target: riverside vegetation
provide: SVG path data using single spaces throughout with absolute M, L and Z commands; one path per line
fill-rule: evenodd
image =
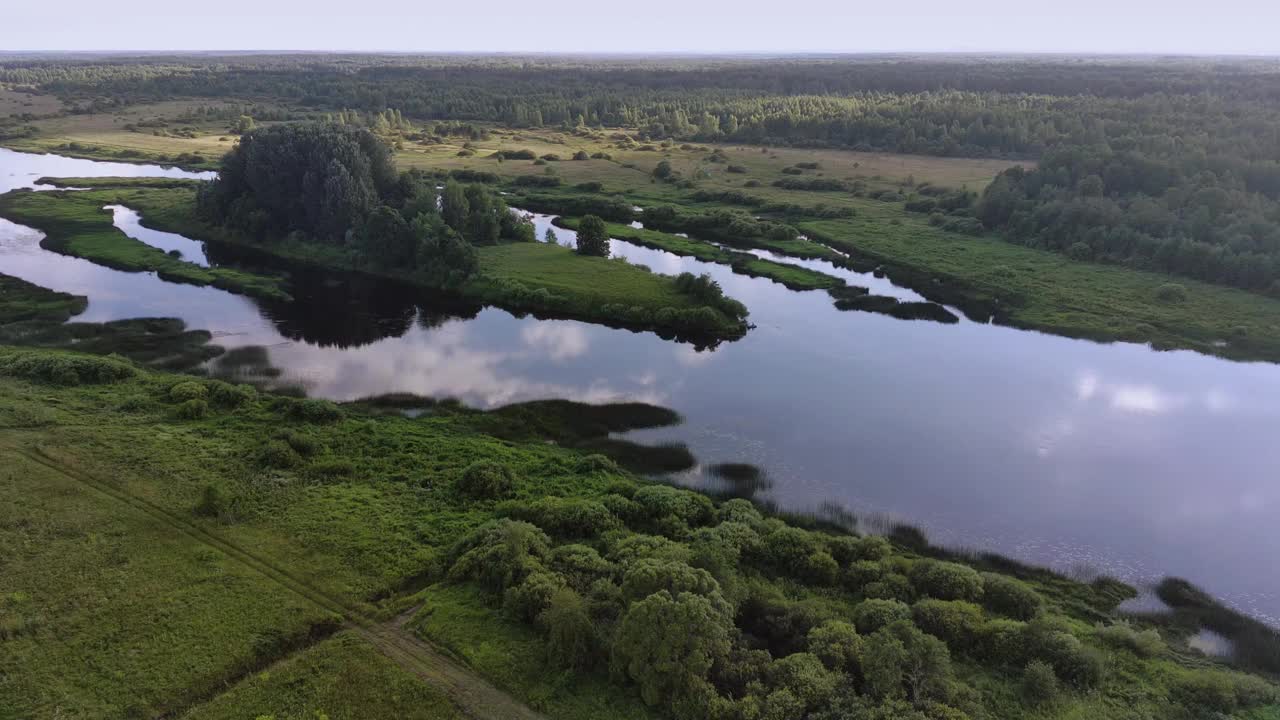
M 207 332 L 161 318 L 79 324 L 87 300 L 0 275 L 0 538 L 8 549 L 0 586 L 0 715 L 24 717 L 601 717 L 747 720 L 1280 717 L 1280 640 L 1273 629 L 1230 610 L 1184 580 L 1167 579 L 1156 589 L 1168 612 L 1123 611 L 1136 589 L 1105 577 L 1084 582 L 994 556 L 948 552 L 905 525 L 882 537 L 861 532 L 848 514 L 820 520 L 661 484 L 636 473 L 689 467 L 689 452 L 619 441 L 610 434 L 680 421 L 663 407 L 540 401 L 481 411 L 448 401 L 394 395 L 344 403 L 280 395 L 202 375 L 205 359 L 227 356 Z M 1223 76 L 1223 142 L 1203 130 L 1219 113 L 1188 98 L 1204 89 L 1199 68 L 1178 61 L 1162 72 L 1089 62 L 1071 70 L 1046 60 L 955 69 L 927 63 L 873 64 L 851 75 L 842 64 L 514 68 L 493 60 L 460 71 L 450 60 L 344 58 L 356 71 L 335 71 L 331 59 L 247 58 L 220 66 L 169 58 L 130 62 L 5 61 L 0 80 L 66 108 L 45 118 L 10 116 L 5 144 L 135 160 L 156 157 L 222 170 L 216 183 L 62 179 L 90 191 L 20 192 L 0 197 L 0 213 L 46 231 L 45 247 L 107 264 L 267 296 L 288 290 L 279 277 L 188 264 L 120 234 L 100 208 L 118 201 L 140 211 L 148 225 L 341 270 L 376 274 L 511 307 L 715 339 L 741 335 L 746 311 L 705 277 L 666 278 L 605 257 L 609 234 L 833 295 L 838 306 L 949 321 L 924 303 L 887 304 L 827 274 L 741 254 L 755 248 L 883 274 L 974 317 L 1107 340 L 1130 339 L 1244 358 L 1280 358 L 1268 275 L 1267 138 L 1252 141 L 1258 163 L 1230 148 L 1251 119 L 1270 113 L 1267 66 Z M 561 213 L 583 233 L 577 253 L 535 239 L 501 193 L 518 206 Z M 1152 201 L 1166 210 L 1167 239 L 1118 223 L 1116 211 Z M 1119 179 L 1138 160 L 1174 168 L 1156 197 Z M 1221 659 L 1194 651 L 1189 639 L 1205 628 L 1226 636 L 1233 652 Z M 1191 133 L 1204 161 L 1155 141 L 1150 128 Z M 870 155 L 879 149 L 1003 158 L 979 162 Z M 983 189 L 1009 161 L 1042 158 Z M 458 71 L 475 81 L 461 89 L 433 79 Z M 724 475 L 760 480 L 750 466 L 727 465 Z M 1264 274 L 1231 275 L 1243 256 Z M 568 91 L 584 71 L 586 95 Z
M 397 717 L 451 718 L 475 712 L 476 695 L 499 703 L 505 692 L 550 717 L 817 718 L 1273 717 L 1279 709 L 1280 638 L 1269 628 L 1232 612 L 1183 580 L 1167 580 L 1159 589 L 1171 612 L 1132 614 L 1116 608 L 1136 591 L 1114 580 L 1079 581 L 989 555 L 958 555 L 929 545 L 920 532 L 901 526 L 885 537 L 859 534 L 851 522 L 782 515 L 744 499 L 719 499 L 646 480 L 596 452 L 590 437 L 679 421 L 670 411 L 643 405 L 590 406 L 562 401 L 528 403 L 481 412 L 453 403 L 408 397 L 371 398 L 346 404 L 274 395 L 215 379 L 170 374 L 122 357 L 13 346 L 0 349 L 0 442 L 6 488 L 0 532 L 9 548 L 0 626 L 7 715 L 114 717 L 366 717 L 370 707 Z M 39 342 L 41 326 L 53 326 L 83 310 L 83 299 L 6 279 L 0 309 L 6 342 Z M 1190 649 L 1187 639 L 1206 626 L 1235 642 L 1233 659 L 1215 660 Z M 432 648 L 447 650 L 471 680 L 442 681 Z M 67 675 L 72 657 L 96 660 Z M 428 411 L 410 419 L 398 411 L 411 405 Z M 407 659 L 399 643 L 420 644 Z M 747 465 L 723 472 L 751 476 Z

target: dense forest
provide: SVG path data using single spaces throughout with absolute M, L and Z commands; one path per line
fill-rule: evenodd
M 141 101 L 176 97 L 262 99 L 305 110 L 383 112 L 390 107 L 397 118 L 500 123 L 516 127 L 620 127 L 634 129 L 640 138 L 823 146 L 923 154 L 1040 160 L 1038 170 L 1006 174 L 990 188 L 976 210 L 984 226 L 1018 242 L 1064 252 L 1079 259 L 1121 263 L 1264 292 L 1280 294 L 1280 64 L 1267 60 L 1159 59 L 835 57 L 762 60 L 591 58 L 311 56 L 306 55 L 92 60 L 18 59 L 0 64 L 0 82 L 61 95 L 77 112 L 97 112 Z

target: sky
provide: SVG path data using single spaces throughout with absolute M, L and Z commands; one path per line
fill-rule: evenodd
M 912 52 L 1154 53 L 1280 55 L 1280 0 L 985 0 L 976 3 L 953 0 L 740 0 L 648 0 L 644 2 L 586 2 L 582 0 L 491 0 L 457 3 L 422 0 L 258 0 L 246 3 L 197 3 L 178 0 L 56 0 L 52 2 L 3 1 L 0 11 L 0 51 L 76 50 L 202 51 L 207 50 L 313 50 L 434 52 L 645 52 L 674 53 Z

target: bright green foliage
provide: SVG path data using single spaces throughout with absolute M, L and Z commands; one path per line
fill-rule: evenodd
M 552 597 L 558 592 L 567 588 L 564 579 L 555 573 L 542 570 L 534 570 L 517 585 L 507 588 L 503 595 L 503 608 L 512 618 L 525 622 L 533 622 L 550 606 Z
M 1031 620 L 1042 610 L 1044 604 L 1043 598 L 1035 591 L 1017 579 L 994 573 L 983 573 L 981 577 L 983 582 L 983 592 L 982 599 L 983 605 L 992 611 L 1019 620 Z
M 863 634 L 869 634 L 900 620 L 909 620 L 911 616 L 911 608 L 904 603 L 895 600 L 879 599 L 867 599 L 855 606 L 853 613 L 854 621 L 858 631 Z
M 580 592 L 587 592 L 597 581 L 612 576 L 616 567 L 604 558 L 592 547 L 580 543 L 556 546 L 550 553 L 549 566 L 567 580 L 569 585 Z
M 827 669 L 816 655 L 802 652 L 793 654 L 774 661 L 767 670 L 767 679 L 769 687 L 787 691 L 798 700 L 802 707 L 808 709 L 816 706 L 833 693 L 841 678 L 839 674 Z
M 584 255 L 603 257 L 609 257 L 609 243 L 608 230 L 604 221 L 596 215 L 586 215 L 579 221 L 577 229 L 577 253 Z
M 1054 699 L 1058 692 L 1058 680 L 1051 665 L 1042 661 L 1037 660 L 1029 662 L 1023 671 L 1021 682 L 1021 690 L 1025 699 L 1032 704 L 1044 704 Z
M 661 591 L 631 605 L 619 624 L 612 650 L 614 668 L 637 684 L 644 702 L 654 706 L 687 693 L 705 678 L 714 663 L 725 656 L 729 651 L 731 621 L 705 597 L 684 592 L 674 597 L 669 592 Z
M 205 400 L 197 399 L 191 399 L 180 403 L 175 409 L 175 417 L 182 420 L 196 420 L 204 418 L 209 413 L 209 408 L 208 404 Z
M 594 537 L 618 525 L 618 520 L 604 503 L 581 498 L 546 497 L 532 502 L 518 501 L 509 501 L 501 504 L 496 510 L 499 515 L 532 522 L 556 537 L 581 538 Z M 499 490 L 494 494 L 483 493 L 475 497 L 495 497 L 511 493 L 511 484 L 504 490 Z
M 202 383 L 194 381 L 186 381 L 178 383 L 171 387 L 168 394 L 171 401 L 177 403 L 182 403 L 191 400 L 206 400 L 208 397 L 208 392 L 206 388 Z
M 955 563 L 930 560 L 922 560 L 915 564 L 910 571 L 909 577 L 913 586 L 922 595 L 944 600 L 958 600 L 979 601 L 983 595 L 983 587 L 982 578 L 973 568 Z
M 135 376 L 136 372 L 132 366 L 121 360 L 111 357 L 94 357 L 81 355 L 42 353 L 6 350 L 0 352 L 0 375 L 39 381 L 57 385 L 70 386 L 82 384 L 113 383 Z
M 506 466 L 498 462 L 487 460 L 480 460 L 469 465 L 461 474 L 456 483 L 458 491 L 465 496 L 474 499 L 495 499 L 509 495 L 514 489 L 516 481 L 514 473 Z
M 668 560 L 650 559 L 640 559 L 628 565 L 623 577 L 622 588 L 624 598 L 630 601 L 642 599 L 662 590 L 678 598 L 682 593 L 690 593 L 710 599 L 717 608 L 727 613 L 728 609 L 722 596 L 717 581 L 705 570 Z
M 594 658 L 598 642 L 595 630 L 583 599 L 573 589 L 561 588 L 552 593 L 546 608 L 538 617 L 538 624 L 546 628 L 548 635 L 547 644 L 550 659 L 559 666 L 574 669 L 584 669 Z
M 905 698 L 916 705 L 931 701 L 945 702 L 949 695 L 949 684 L 952 679 L 950 657 L 946 647 L 940 640 L 922 632 L 907 621 L 898 621 L 877 631 L 867 638 L 864 645 L 863 672 L 868 693 L 879 699 Z
M 975 649 L 978 636 L 983 623 L 982 611 L 977 605 L 963 601 L 949 601 L 927 598 L 916 603 L 912 608 L 912 616 L 915 624 L 924 631 L 946 642 L 951 649 L 960 652 L 969 652 Z
M 1112 646 L 1125 648 L 1142 657 L 1154 657 L 1162 653 L 1167 648 L 1158 630 L 1151 628 L 1140 630 L 1135 630 L 1128 621 L 1122 620 L 1107 626 L 1098 625 L 1097 634 L 1100 640 Z
M 507 520 L 498 520 L 482 526 L 458 542 L 450 551 L 451 565 L 448 578 L 455 580 L 473 579 L 491 591 L 500 593 L 522 582 L 529 574 L 542 568 L 542 562 L 549 554 L 550 540 L 540 529 L 527 523 Z
M 842 621 L 829 621 L 810 630 L 807 639 L 808 650 L 818 657 L 828 669 L 841 672 L 855 673 L 859 666 L 862 649 L 862 638 L 858 634 L 856 628 L 850 623 Z
M 1027 625 L 1024 637 L 1025 651 L 1029 658 L 1042 660 L 1052 666 L 1058 678 L 1064 682 L 1079 689 L 1095 688 L 1104 679 L 1105 665 L 1101 654 L 1093 648 L 1086 646 L 1061 623 L 1040 618 Z

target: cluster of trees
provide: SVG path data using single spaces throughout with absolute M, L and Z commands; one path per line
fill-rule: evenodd
M 597 496 L 519 498 L 522 481 L 511 471 L 480 462 L 462 473 L 455 489 L 470 502 L 493 503 L 498 518 L 461 539 L 444 557 L 449 580 L 479 584 L 510 617 L 540 629 L 551 664 L 580 672 L 608 666 L 612 678 L 633 688 L 644 701 L 679 720 L 928 720 L 991 716 L 983 694 L 961 680 L 954 666 L 963 663 L 966 677 L 994 671 L 1013 692 L 999 702 L 1002 718 L 1022 700 L 1021 714 L 1071 694 L 1093 691 L 1108 681 L 1108 658 L 1122 652 L 1126 677 L 1136 665 L 1167 652 L 1160 633 L 1119 624 L 1092 629 L 1059 613 L 1031 585 L 1007 575 L 979 571 L 970 566 L 901 552 L 884 538 L 804 529 L 765 515 L 741 498 L 717 505 L 701 494 L 671 487 L 616 480 Z M 1277 690 L 1255 676 L 1211 674 L 1212 692 L 1201 692 L 1206 677 L 1175 679 L 1169 718 L 1273 702 Z M 1120 598 L 1078 585 L 1081 617 L 1096 618 Z M 584 473 L 610 466 L 606 459 L 583 458 Z
M 1201 156 L 1154 157 L 1134 151 L 1118 151 L 1106 145 L 1059 150 L 1048 154 L 1035 169 L 1012 168 L 1002 174 L 985 190 L 976 214 L 987 227 L 1002 231 L 1011 240 L 1068 254 L 1072 258 L 1126 264 L 1280 296 L 1280 162 L 1261 163 Z
M 533 225 L 513 214 L 496 193 L 480 184 L 464 185 L 450 178 L 439 194 L 433 177 L 415 170 L 398 174 L 388 148 L 366 128 L 332 123 L 302 123 L 252 130 L 224 158 L 218 179 L 200 189 L 198 209 L 202 216 L 265 242 L 289 236 L 306 242 L 354 251 L 377 267 L 415 271 L 437 284 L 457 284 L 475 272 L 478 262 L 475 245 L 535 241 Z
M 659 205 L 644 209 L 640 216 L 645 227 L 672 233 L 683 233 L 728 245 L 742 247 L 757 247 L 768 241 L 780 242 L 796 240 L 800 234 L 796 227 L 780 222 L 758 219 L 751 215 L 730 210 L 689 211 L 673 206 Z

